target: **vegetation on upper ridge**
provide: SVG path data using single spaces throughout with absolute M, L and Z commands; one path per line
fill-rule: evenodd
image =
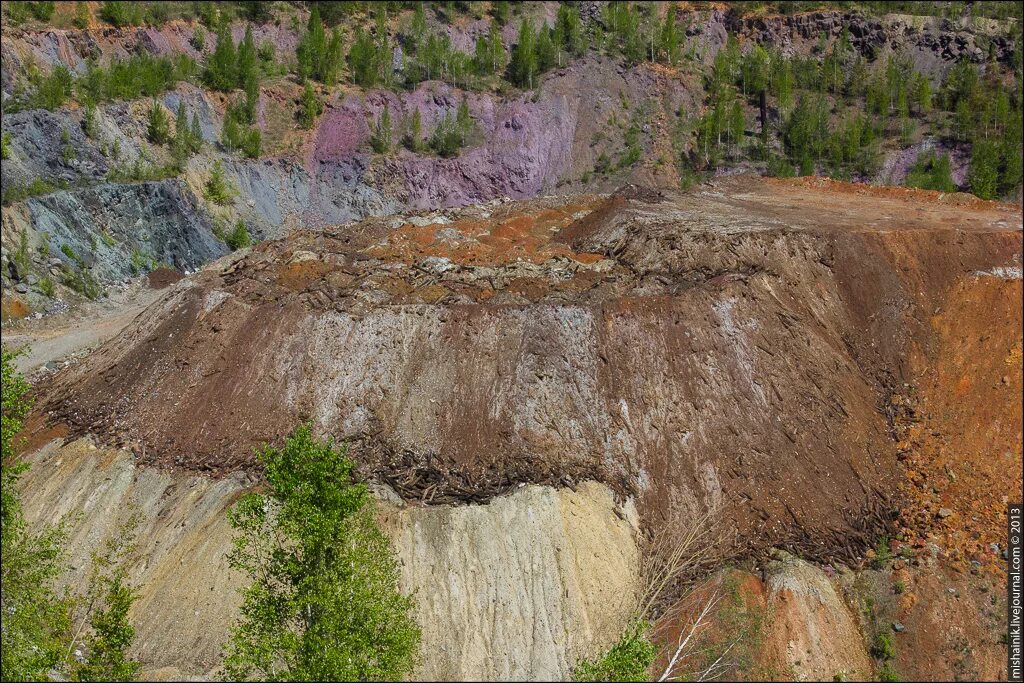
M 425 80 L 440 80 L 467 90 L 536 89 L 543 73 L 589 54 L 603 54 L 626 63 L 658 62 L 683 72 L 704 74 L 704 111 L 676 111 L 672 125 L 673 154 L 683 184 L 723 166 L 749 164 L 770 176 L 821 173 L 841 178 L 864 178 L 878 172 L 884 147 L 912 145 L 929 136 L 945 144 L 934 160 L 923 154 L 907 177 L 907 185 L 946 190 L 957 187 L 948 171 L 951 147 L 971 157 L 971 172 L 962 184 L 983 198 L 1010 194 L 1021 180 L 1021 48 L 1017 39 L 1009 66 L 958 64 L 940 83 L 930 80 L 899 54 L 874 57 L 854 51 L 847 33 L 821 43 L 810 55 L 787 55 L 770 46 L 756 45 L 743 50 L 732 35 L 709 67 L 701 66 L 695 43 L 687 38 L 676 4 L 610 2 L 599 15 L 584 19 L 575 3 L 562 4 L 549 25 L 520 2 L 392 2 L 312 3 L 304 20 L 292 9 L 259 2 L 103 3 L 95 17 L 76 11 L 72 25 L 158 25 L 173 19 L 198 20 L 192 43 L 206 57 L 199 62 L 188 55 L 158 56 L 142 53 L 104 66 L 92 60 L 78 77 L 60 65 L 46 75 L 31 62 L 4 107 L 8 112 L 23 108 L 57 109 L 74 98 L 91 108 L 102 102 L 156 96 L 186 80 L 229 95 L 220 142 L 224 149 L 255 159 L 263 153 L 263 135 L 257 119 L 262 83 L 289 74 L 305 87 L 295 115 L 297 125 L 309 129 L 323 110 L 324 94 L 344 82 L 364 88 L 411 88 Z M 409 150 L 451 156 L 472 139 L 473 125 L 459 109 L 424 131 L 420 114 L 396 120 L 389 111 L 371 123 L 373 151 L 389 154 L 400 139 Z M 786 13 L 829 8 L 870 12 L 897 11 L 950 18 L 965 15 L 1020 19 L 1016 3 L 738 2 L 732 10 L 750 14 Z M 293 54 L 278 54 L 269 39 L 257 44 L 250 24 L 237 46 L 229 26 L 233 20 L 284 23 L 289 15 L 299 39 Z M 622 130 L 626 151 L 619 160 L 601 158 L 587 178 L 628 168 L 642 159 L 639 117 Z M 11 24 L 61 22 L 52 2 L 13 2 L 6 9 Z M 455 48 L 444 25 L 464 16 L 489 22 L 469 53 Z M 172 145 L 178 168 L 197 148 L 179 135 L 170 140 L 170 127 L 151 119 L 149 142 Z M 500 28 L 519 19 L 514 41 L 506 45 Z

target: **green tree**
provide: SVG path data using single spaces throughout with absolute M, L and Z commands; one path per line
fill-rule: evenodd
M 729 117 L 729 126 L 730 140 L 733 146 L 738 146 L 742 144 L 743 137 L 745 130 L 745 118 L 742 105 L 739 99 L 735 99 L 732 106 Z
M 333 86 L 338 82 L 344 57 L 343 50 L 341 32 L 340 28 L 335 28 L 332 32 L 330 40 L 327 46 L 324 58 L 321 63 L 321 70 L 317 77 L 327 86 Z
M 136 510 L 102 545 L 92 556 L 89 585 L 84 598 L 79 601 L 79 622 L 67 649 L 69 653 L 80 646 L 84 653 L 83 661 L 71 665 L 72 680 L 81 681 L 134 681 L 142 664 L 128 657 L 127 652 L 135 638 L 135 631 L 126 617 L 138 594 L 127 581 L 127 568 L 130 557 L 134 554 L 136 533 L 140 517 Z
M 353 82 L 365 88 L 374 87 L 379 81 L 379 71 L 377 62 L 378 52 L 372 36 L 359 27 L 356 32 L 348 57 L 349 64 L 352 74 Z
M 366 486 L 355 481 L 353 464 L 344 449 L 314 438 L 310 426 L 297 427 L 280 449 L 267 446 L 258 453 L 266 472 L 267 494 L 247 494 L 229 511 L 229 520 L 236 533 L 228 564 L 249 576 L 250 582 L 242 591 L 241 617 L 232 629 L 226 649 L 225 674 L 229 680 L 398 680 L 411 671 L 421 632 L 412 617 L 413 601 L 398 591 L 398 563 L 389 542 L 376 523 L 374 501 Z
M 224 92 L 228 92 L 235 88 L 238 82 L 236 49 L 230 30 L 230 24 L 226 20 L 221 22 L 216 34 L 216 45 L 214 50 L 207 61 L 205 80 L 211 88 Z
M 190 148 L 191 153 L 195 154 L 201 149 L 204 139 L 200 123 L 197 112 L 193 112 L 191 123 L 189 138 Z
M 385 154 L 391 151 L 393 145 L 391 140 L 393 139 L 389 107 L 386 104 L 379 117 L 372 127 L 371 146 L 376 153 Z
M 413 112 L 408 131 L 404 139 L 405 146 L 412 151 L 418 153 L 422 152 L 424 148 L 422 121 L 418 106 Z
M 204 195 L 207 200 L 219 204 L 228 204 L 237 194 L 237 192 L 230 182 L 226 179 L 221 161 L 217 160 L 213 165 L 210 176 L 205 183 L 204 191 Z
M 303 128 L 308 129 L 312 128 L 317 118 L 323 112 L 323 105 L 313 88 L 312 84 L 307 82 L 300 100 L 299 115 L 300 124 Z
M 538 61 L 536 47 L 536 36 L 530 19 L 524 18 L 520 25 L 517 42 L 513 49 L 510 67 L 510 73 L 512 81 L 521 87 L 533 88 L 533 81 L 538 71 Z
M 96 139 L 99 133 L 99 128 L 98 124 L 96 106 L 91 101 L 85 104 L 82 128 L 86 136 L 91 139 Z
M 430 147 L 439 155 L 447 158 L 456 156 L 462 144 L 463 137 L 455 118 L 450 114 L 446 114 L 436 124 L 430 138 Z
M 535 51 L 536 55 L 537 71 L 541 73 L 554 67 L 558 61 L 559 55 L 559 50 L 553 41 L 551 32 L 546 26 L 542 26 L 537 33 Z
M 995 199 L 998 195 L 999 165 L 999 152 L 995 143 L 979 139 L 972 145 L 972 155 L 968 175 L 968 182 L 972 193 L 983 199 Z
M 237 49 L 236 87 L 244 87 L 251 81 L 259 82 L 259 61 L 252 33 L 251 25 L 247 25 L 243 40 Z
M 158 145 L 165 144 L 170 138 L 170 126 L 169 117 L 164 107 L 157 100 L 153 100 L 147 116 L 147 136 L 150 142 Z
M 953 192 L 957 189 L 952 179 L 949 157 L 945 154 L 937 155 L 930 153 L 926 153 L 921 155 L 909 170 L 905 183 L 909 187 L 914 187 L 945 192 Z
M 251 246 L 252 241 L 246 225 L 244 221 L 238 220 L 234 228 L 225 238 L 225 242 L 229 248 L 233 251 Z
M 54 586 L 60 571 L 64 533 L 61 528 L 49 528 L 37 534 L 31 533 L 24 518 L 17 490 L 18 479 L 27 466 L 14 461 L 15 439 L 31 406 L 28 396 L 29 385 L 15 368 L 14 361 L 18 353 L 4 347 L 0 349 L 2 374 L 0 381 L 0 548 L 0 611 L 4 616 L 0 631 L 0 667 L 4 680 L 48 680 L 48 672 L 59 664 L 64 652 L 64 639 L 69 625 L 67 601 L 58 595 Z
M 327 48 L 327 37 L 318 6 L 314 5 L 307 24 L 307 32 L 304 40 L 309 57 L 310 75 L 318 79 L 322 77 L 324 60 Z
M 175 131 L 172 143 L 172 151 L 176 161 L 183 163 L 193 152 L 193 145 L 191 139 L 191 132 L 189 128 L 188 117 L 185 107 L 184 100 L 180 100 L 175 122 Z
M 929 113 L 932 107 L 932 94 L 930 81 L 926 75 L 919 74 L 916 83 L 915 96 L 918 112 L 921 115 Z
M 669 65 L 674 65 L 680 60 L 680 47 L 681 39 L 676 21 L 677 7 L 675 2 L 670 2 L 667 8 L 665 18 L 660 31 L 659 40 L 659 53 Z

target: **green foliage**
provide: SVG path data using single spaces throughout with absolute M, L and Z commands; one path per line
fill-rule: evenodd
M 982 199 L 995 199 L 998 195 L 999 173 L 999 151 L 995 143 L 987 140 L 979 140 L 974 143 L 972 150 L 972 155 L 967 179 L 971 192 Z
M 952 178 L 949 158 L 947 154 L 937 155 L 930 153 L 925 153 L 920 156 L 909 170 L 905 183 L 906 186 L 924 189 L 935 190 L 948 193 L 957 191 Z
M 677 64 L 681 56 L 681 35 L 676 23 L 677 6 L 675 2 L 671 2 L 667 7 L 664 21 L 659 32 L 657 54 L 659 59 L 671 65 Z
M 461 148 L 466 145 L 470 136 L 474 133 L 475 127 L 469 112 L 468 103 L 464 97 L 454 117 L 448 112 L 437 123 L 430 137 L 429 144 L 436 154 L 446 158 L 456 156 Z
M 28 186 L 13 185 L 8 188 L 3 194 L 0 204 L 5 206 L 22 201 L 31 197 L 48 194 L 59 189 L 51 183 L 41 178 L 35 178 Z
M 147 117 L 147 137 L 150 142 L 157 145 L 162 145 L 167 143 L 170 139 L 170 120 L 166 110 L 161 103 L 154 99 L 148 112 Z
M 6 160 L 11 158 L 10 144 L 12 139 L 12 134 L 5 130 L 0 136 L 0 159 Z
M 577 681 L 646 681 L 650 680 L 648 671 L 655 660 L 656 649 L 649 639 L 650 625 L 647 621 L 638 620 L 630 624 L 619 640 L 606 652 L 594 660 L 582 660 L 575 669 L 573 679 Z
M 224 92 L 229 92 L 238 86 L 239 82 L 238 57 L 228 21 L 222 21 L 216 31 L 216 45 L 214 50 L 207 60 L 206 69 L 204 79 L 209 87 Z
M 161 165 L 150 163 L 140 156 L 130 164 L 116 165 L 111 166 L 106 175 L 106 179 L 110 182 L 119 183 L 146 182 L 155 181 L 177 176 L 181 171 L 180 166 L 175 162 Z
M 268 494 L 247 494 L 229 511 L 229 520 L 236 533 L 229 563 L 232 568 L 245 572 L 252 582 L 242 590 L 241 618 L 234 626 L 226 648 L 225 677 L 230 680 L 398 680 L 411 671 L 421 632 L 411 617 L 413 601 L 398 592 L 398 564 L 388 540 L 376 523 L 374 502 L 365 485 L 354 481 L 354 467 L 345 450 L 315 439 L 308 425 L 295 430 L 281 449 L 266 447 L 258 454 L 265 468 Z
M 48 75 L 44 76 L 36 71 L 30 69 L 29 80 L 35 90 L 29 95 L 19 91 L 13 94 L 9 101 L 5 101 L 4 105 L 5 111 L 12 112 L 24 109 L 32 109 L 39 108 L 54 110 L 63 106 L 72 94 L 74 80 L 70 71 L 64 65 L 56 65 Z
M 236 189 L 225 177 L 222 163 L 219 160 L 214 162 L 210 176 L 207 180 L 204 187 L 204 196 L 207 200 L 216 204 L 225 205 L 231 202 L 234 197 L 238 194 Z
M 144 22 L 144 6 L 138 2 L 126 2 L 113 0 L 108 0 L 103 2 L 99 12 L 99 17 L 103 20 L 117 27 L 140 25 Z
M 300 104 L 298 112 L 298 116 L 301 127 L 307 129 L 312 128 L 317 118 L 323 112 L 323 104 L 313 88 L 312 84 L 307 82 L 300 100 Z
M 37 285 L 40 292 L 45 296 L 52 298 L 55 294 L 55 286 L 51 278 L 45 277 L 40 279 Z
M 645 58 L 645 41 L 641 31 L 639 9 L 634 3 L 621 1 L 611 1 L 604 6 L 605 23 L 608 27 L 607 43 L 606 47 L 610 53 L 622 56 L 628 64 L 637 64 Z
M 476 43 L 473 61 L 475 72 L 481 76 L 499 73 L 504 66 L 507 58 L 500 32 L 496 23 L 492 23 L 487 36 L 480 36 Z
M 425 146 L 423 135 L 422 119 L 419 109 L 417 108 L 413 111 L 407 132 L 403 139 L 403 143 L 407 148 L 416 153 L 424 152 Z
M 875 658 L 883 660 L 889 660 L 895 657 L 895 646 L 890 632 L 882 630 L 877 633 L 871 648 L 871 653 Z
M 372 88 L 382 81 L 391 53 L 386 54 L 378 49 L 378 45 L 371 34 L 358 27 L 355 33 L 354 39 L 348 55 L 348 60 L 353 82 L 365 88 Z
M 63 284 L 74 291 L 91 300 L 95 300 L 101 296 L 103 292 L 102 286 L 88 268 L 80 264 L 75 268 L 66 272 L 62 280 Z
M 206 30 L 200 26 L 196 26 L 189 42 L 196 51 L 201 52 L 205 49 L 206 41 Z
M 29 385 L 14 367 L 14 360 L 18 353 L 4 346 L 0 352 L 0 456 L 0 545 L 3 549 L 0 559 L 0 608 L 3 614 L 3 625 L 0 629 L 0 666 L 4 680 L 48 680 L 48 672 L 59 664 L 63 653 L 63 639 L 68 629 L 68 603 L 58 596 L 54 587 L 60 568 L 63 528 L 48 528 L 35 535 L 28 530 L 17 491 L 17 482 L 26 465 L 14 463 L 15 439 L 31 406 L 28 395 Z
M 175 87 L 179 81 L 190 81 L 195 78 L 198 68 L 196 62 L 186 54 L 163 57 L 143 53 L 134 55 L 126 59 L 113 61 L 108 68 L 103 68 L 95 60 L 88 63 L 86 72 L 77 83 L 78 95 L 85 101 L 95 103 L 114 100 L 128 100 L 143 97 L 154 97 Z
M 376 153 L 383 154 L 390 152 L 393 146 L 393 137 L 389 107 L 386 104 L 378 119 L 374 123 L 371 128 L 371 147 Z
M 172 143 L 172 150 L 175 161 L 180 167 L 186 160 L 201 149 L 203 139 L 197 113 L 193 113 L 192 125 L 190 127 L 184 100 L 180 100 L 175 122 L 175 131 Z
M 52 0 L 44 1 L 27 1 L 23 0 L 6 3 L 6 7 L 9 20 L 11 24 L 17 26 L 27 21 L 30 17 L 43 22 L 49 21 L 53 14 L 55 8 L 55 4 Z
M 250 121 L 247 107 L 244 101 L 228 104 L 225 115 L 221 138 L 221 142 L 227 149 L 241 151 L 243 155 L 249 158 L 258 158 L 261 152 L 262 134 L 258 128 L 248 125 Z
M 329 86 L 336 84 L 339 78 L 344 56 L 340 29 L 335 29 L 328 40 L 325 26 L 321 18 L 319 5 L 314 5 L 307 26 L 306 33 L 297 45 L 296 52 L 298 64 L 298 75 L 301 83 L 311 77 Z
M 509 70 L 510 79 L 514 84 L 532 89 L 534 80 L 539 71 L 536 44 L 536 36 L 531 19 L 524 18 L 520 25 L 517 42 L 513 49 Z
M 243 220 L 239 220 L 232 231 L 225 237 L 225 241 L 228 247 L 233 251 L 251 246 L 252 242 L 246 225 Z
M 99 134 L 99 125 L 97 119 L 97 112 L 95 104 L 90 102 L 86 104 L 84 111 L 82 127 L 83 131 L 88 138 L 96 140 Z
M 886 661 L 879 670 L 878 677 L 878 681 L 896 683 L 902 680 L 892 661 Z
M 83 660 L 71 666 L 72 681 L 134 681 L 141 666 L 126 655 L 134 639 L 135 631 L 126 617 L 137 596 L 135 590 L 127 583 L 127 566 L 135 547 L 135 536 L 139 521 L 138 513 L 134 512 L 92 555 L 89 583 L 85 596 L 79 603 L 76 618 L 77 624 L 68 651 L 80 646 L 84 653 Z

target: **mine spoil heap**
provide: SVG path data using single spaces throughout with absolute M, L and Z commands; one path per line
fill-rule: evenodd
M 628 188 L 612 195 L 491 203 L 451 212 L 379 218 L 267 242 L 170 287 L 160 301 L 84 362 L 55 375 L 40 391 L 39 409 L 50 422 L 133 449 L 144 463 L 218 473 L 255 468 L 255 446 L 278 441 L 300 421 L 350 444 L 365 477 L 388 485 L 404 500 L 430 504 L 484 501 L 527 482 L 569 487 L 589 478 L 607 484 L 621 497 L 634 496 L 646 525 L 656 527 L 677 514 L 712 509 L 729 522 L 737 553 L 787 546 L 817 558 L 853 558 L 892 519 L 899 476 L 895 401 L 928 361 L 931 334 L 925 321 L 953 283 L 976 272 L 1021 267 L 1021 209 L 955 195 L 857 186 L 817 179 L 786 181 L 734 178 L 678 194 Z

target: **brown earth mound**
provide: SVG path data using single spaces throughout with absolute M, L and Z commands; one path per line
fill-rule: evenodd
M 1020 209 L 988 203 L 965 208 L 929 197 L 834 191 L 828 187 L 738 178 L 676 196 L 630 191 L 613 196 L 481 205 L 448 215 L 392 217 L 261 244 L 242 258 L 175 285 L 135 323 L 80 365 L 58 375 L 43 388 L 39 405 L 54 420 L 132 447 L 145 462 L 218 472 L 255 467 L 253 449 L 263 441 L 278 442 L 298 421 L 311 420 L 317 431 L 349 441 L 366 475 L 388 483 L 404 498 L 430 504 L 483 500 L 526 482 L 564 485 L 594 478 L 637 498 L 647 524 L 705 508 L 728 513 L 740 552 L 787 546 L 812 557 L 853 559 L 892 520 L 900 475 L 896 443 L 897 395 L 917 377 L 912 355 L 936 335 L 926 321 L 954 283 L 968 273 L 1020 265 Z

